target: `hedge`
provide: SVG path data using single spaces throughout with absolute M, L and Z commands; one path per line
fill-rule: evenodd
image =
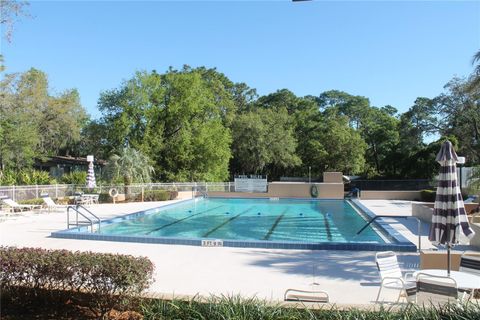
M 178 195 L 178 192 L 176 191 L 155 190 L 154 190 L 148 190 L 144 192 L 144 198 L 143 196 L 144 201 L 162 201 L 171 200 L 175 199 Z M 141 201 L 141 194 L 137 197 L 137 201 Z
M 20 303 L 41 295 L 47 290 L 54 292 L 61 292 L 65 301 L 73 299 L 78 296 L 88 294 L 90 298 L 80 303 L 103 314 L 112 309 L 130 301 L 136 296 L 149 287 L 152 280 L 154 265 L 148 258 L 126 255 L 60 250 L 50 250 L 35 248 L 0 247 L 0 289 L 2 293 L 2 300 Z
M 432 190 L 421 190 L 420 193 L 421 197 L 421 201 L 426 202 L 435 202 L 436 195 L 436 191 Z

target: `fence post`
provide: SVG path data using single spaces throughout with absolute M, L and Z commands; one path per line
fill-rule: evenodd
M 36 198 L 39 198 L 39 190 L 38 185 L 35 185 L 36 195 L 35 199 Z
M 144 202 L 144 185 L 142 185 L 141 192 L 141 202 Z
M 55 184 L 55 199 L 58 199 L 58 184 Z
M 15 201 L 16 201 L 15 192 L 15 185 L 13 185 L 12 190 L 12 200 Z

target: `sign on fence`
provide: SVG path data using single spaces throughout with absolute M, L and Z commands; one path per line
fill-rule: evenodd
M 248 176 L 244 175 L 245 176 L 241 176 L 235 177 L 234 181 L 235 185 L 235 192 L 267 192 L 267 179 L 261 176 L 252 175 Z

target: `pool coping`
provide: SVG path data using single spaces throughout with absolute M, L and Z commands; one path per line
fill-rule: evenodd
M 282 241 L 260 240 L 245 240 L 217 239 L 222 241 L 222 246 L 226 247 L 247 248 L 280 249 L 326 250 L 380 251 L 415 252 L 417 248 L 413 243 L 408 240 L 386 222 L 376 221 L 375 224 L 394 239 L 395 243 L 384 243 L 352 242 L 348 243 L 340 242 L 318 242 Z M 128 242 L 176 245 L 202 246 L 202 240 L 218 240 L 210 238 L 192 238 L 158 237 L 145 236 L 107 235 L 88 232 L 88 226 L 82 226 L 64 230 L 51 232 L 51 237 L 65 239 L 90 240 L 105 241 Z M 188 199 L 156 208 L 124 215 L 110 219 L 101 221 L 101 224 L 109 224 L 135 218 L 143 215 L 147 212 L 153 210 L 163 210 L 164 208 L 177 206 L 192 201 L 198 201 L 198 197 L 194 199 Z M 373 217 L 376 215 L 356 200 L 348 200 L 369 217 Z M 281 198 L 281 199 L 326 201 L 331 200 L 343 201 L 346 199 L 319 199 L 297 198 Z M 255 199 L 270 199 L 268 197 Z M 224 197 L 210 197 L 213 198 L 226 198 Z

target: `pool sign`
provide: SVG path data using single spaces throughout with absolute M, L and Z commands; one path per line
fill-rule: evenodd
M 234 181 L 235 185 L 235 192 L 263 192 L 263 193 L 267 192 L 267 179 L 262 176 L 254 175 L 241 175 L 236 177 L 235 177 Z
M 215 240 L 202 240 L 202 244 L 200 244 L 204 247 L 223 247 L 223 240 L 218 240 L 219 239 Z

